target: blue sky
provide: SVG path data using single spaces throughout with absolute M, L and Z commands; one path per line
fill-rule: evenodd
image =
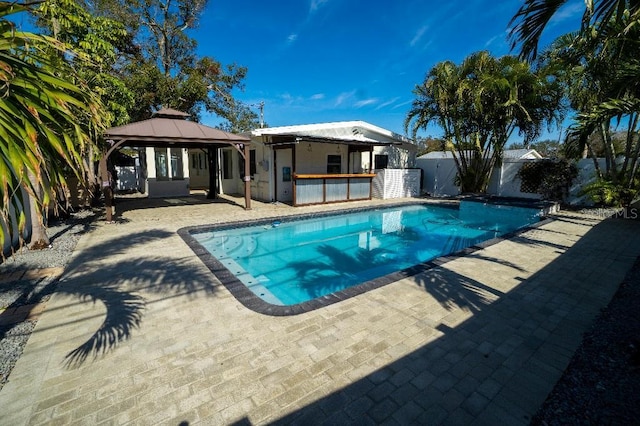
M 507 39 L 508 23 L 521 4 L 521 0 L 414 1 L 348 0 L 283 0 L 275 2 L 264 2 L 252 0 L 217 0 L 210 1 L 197 29 L 190 34 L 198 40 L 200 54 L 213 56 L 224 64 L 235 63 L 248 67 L 244 92 L 237 91 L 234 96 L 250 105 L 264 102 L 264 117 L 269 127 L 349 120 L 361 120 L 403 134 L 403 123 L 413 97 L 412 90 L 438 61 L 449 60 L 459 63 L 473 51 L 487 50 L 497 57 L 511 52 Z M 564 7 L 545 32 L 542 45 L 562 34 L 579 28 L 584 1 L 574 0 Z M 203 114 L 204 124 L 214 125 L 219 121 L 214 116 Z M 441 134 L 440 128 L 434 127 L 421 134 L 437 136 Z

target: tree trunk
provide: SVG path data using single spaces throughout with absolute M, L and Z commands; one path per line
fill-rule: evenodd
M 91 206 L 96 198 L 98 198 L 99 192 L 99 186 L 93 159 L 94 155 L 93 147 L 91 145 L 88 150 L 82 156 L 86 181 L 78 183 L 78 189 L 82 190 L 81 201 L 81 205 L 86 208 Z
M 44 210 L 46 207 L 42 206 L 41 201 L 43 197 L 43 191 L 41 185 L 36 180 L 34 175 L 29 171 L 29 178 L 35 194 L 29 193 L 29 203 L 31 223 L 31 234 L 28 246 L 29 250 L 40 250 L 50 247 L 50 242 L 47 233 L 46 228 Z

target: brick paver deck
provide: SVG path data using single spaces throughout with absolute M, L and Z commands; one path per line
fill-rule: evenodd
M 608 301 L 640 252 L 640 221 L 604 220 L 577 214 L 560 213 L 557 220 L 431 270 L 316 311 L 289 317 L 270 317 L 247 310 L 221 285 L 175 233 L 180 227 L 224 221 L 278 216 L 313 211 L 313 207 L 301 208 L 256 203 L 250 212 L 224 203 L 136 209 L 125 202 L 120 224 L 102 224 L 81 239 L 72 262 L 65 270 L 57 293 L 50 299 L 20 359 L 0 395 L 0 424 L 174 424 L 288 423 L 429 424 L 526 424 L 554 386 L 595 315 Z M 375 202 L 352 203 L 359 206 Z

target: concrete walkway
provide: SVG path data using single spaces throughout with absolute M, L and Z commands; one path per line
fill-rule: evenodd
M 640 221 L 613 220 L 563 213 L 552 222 L 426 272 L 312 312 L 291 317 L 270 317 L 245 309 L 214 277 L 175 232 L 184 226 L 285 215 L 382 203 L 361 202 L 344 205 L 299 208 L 256 203 L 250 212 L 230 203 L 195 203 L 190 199 L 168 200 L 151 209 L 139 201 L 122 202 L 120 224 L 101 224 L 79 241 L 73 260 L 63 273 L 58 291 L 48 302 L 36 328 L 0 396 L 0 425 L 46 424 L 264 424 L 268 423 L 297 424 L 527 424 L 553 387 L 598 311 L 607 304 L 640 252 Z

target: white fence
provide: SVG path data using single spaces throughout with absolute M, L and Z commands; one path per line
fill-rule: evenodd
M 383 169 L 377 171 L 372 183 L 372 196 L 376 198 L 384 199 L 410 197 L 415 197 L 420 195 L 420 183 L 421 169 Z
M 434 197 L 455 196 L 460 194 L 460 188 L 454 184 L 457 173 L 457 169 L 453 158 L 417 158 L 417 164 L 423 171 L 423 192 Z M 516 175 L 524 163 L 537 160 L 509 159 L 504 159 L 500 165 L 495 168 L 491 176 L 487 191 L 489 194 L 504 197 L 509 197 L 539 199 L 542 197 L 538 194 L 534 194 L 520 191 L 521 181 Z
M 454 160 L 450 158 L 417 158 L 417 164 L 423 171 L 423 193 L 436 197 L 456 196 L 460 194 L 460 188 L 454 184 L 457 171 Z M 521 191 L 521 180 L 516 176 L 525 163 L 541 160 L 521 159 L 503 159 L 502 163 L 493 170 L 487 193 L 496 196 L 521 198 L 540 199 L 542 195 Z M 593 204 L 587 196 L 581 196 L 580 192 L 583 187 L 595 180 L 595 167 L 592 159 L 588 158 L 577 161 L 578 176 L 572 183 L 566 203 L 573 205 L 588 205 Z M 604 169 L 604 159 L 599 159 L 600 168 Z

